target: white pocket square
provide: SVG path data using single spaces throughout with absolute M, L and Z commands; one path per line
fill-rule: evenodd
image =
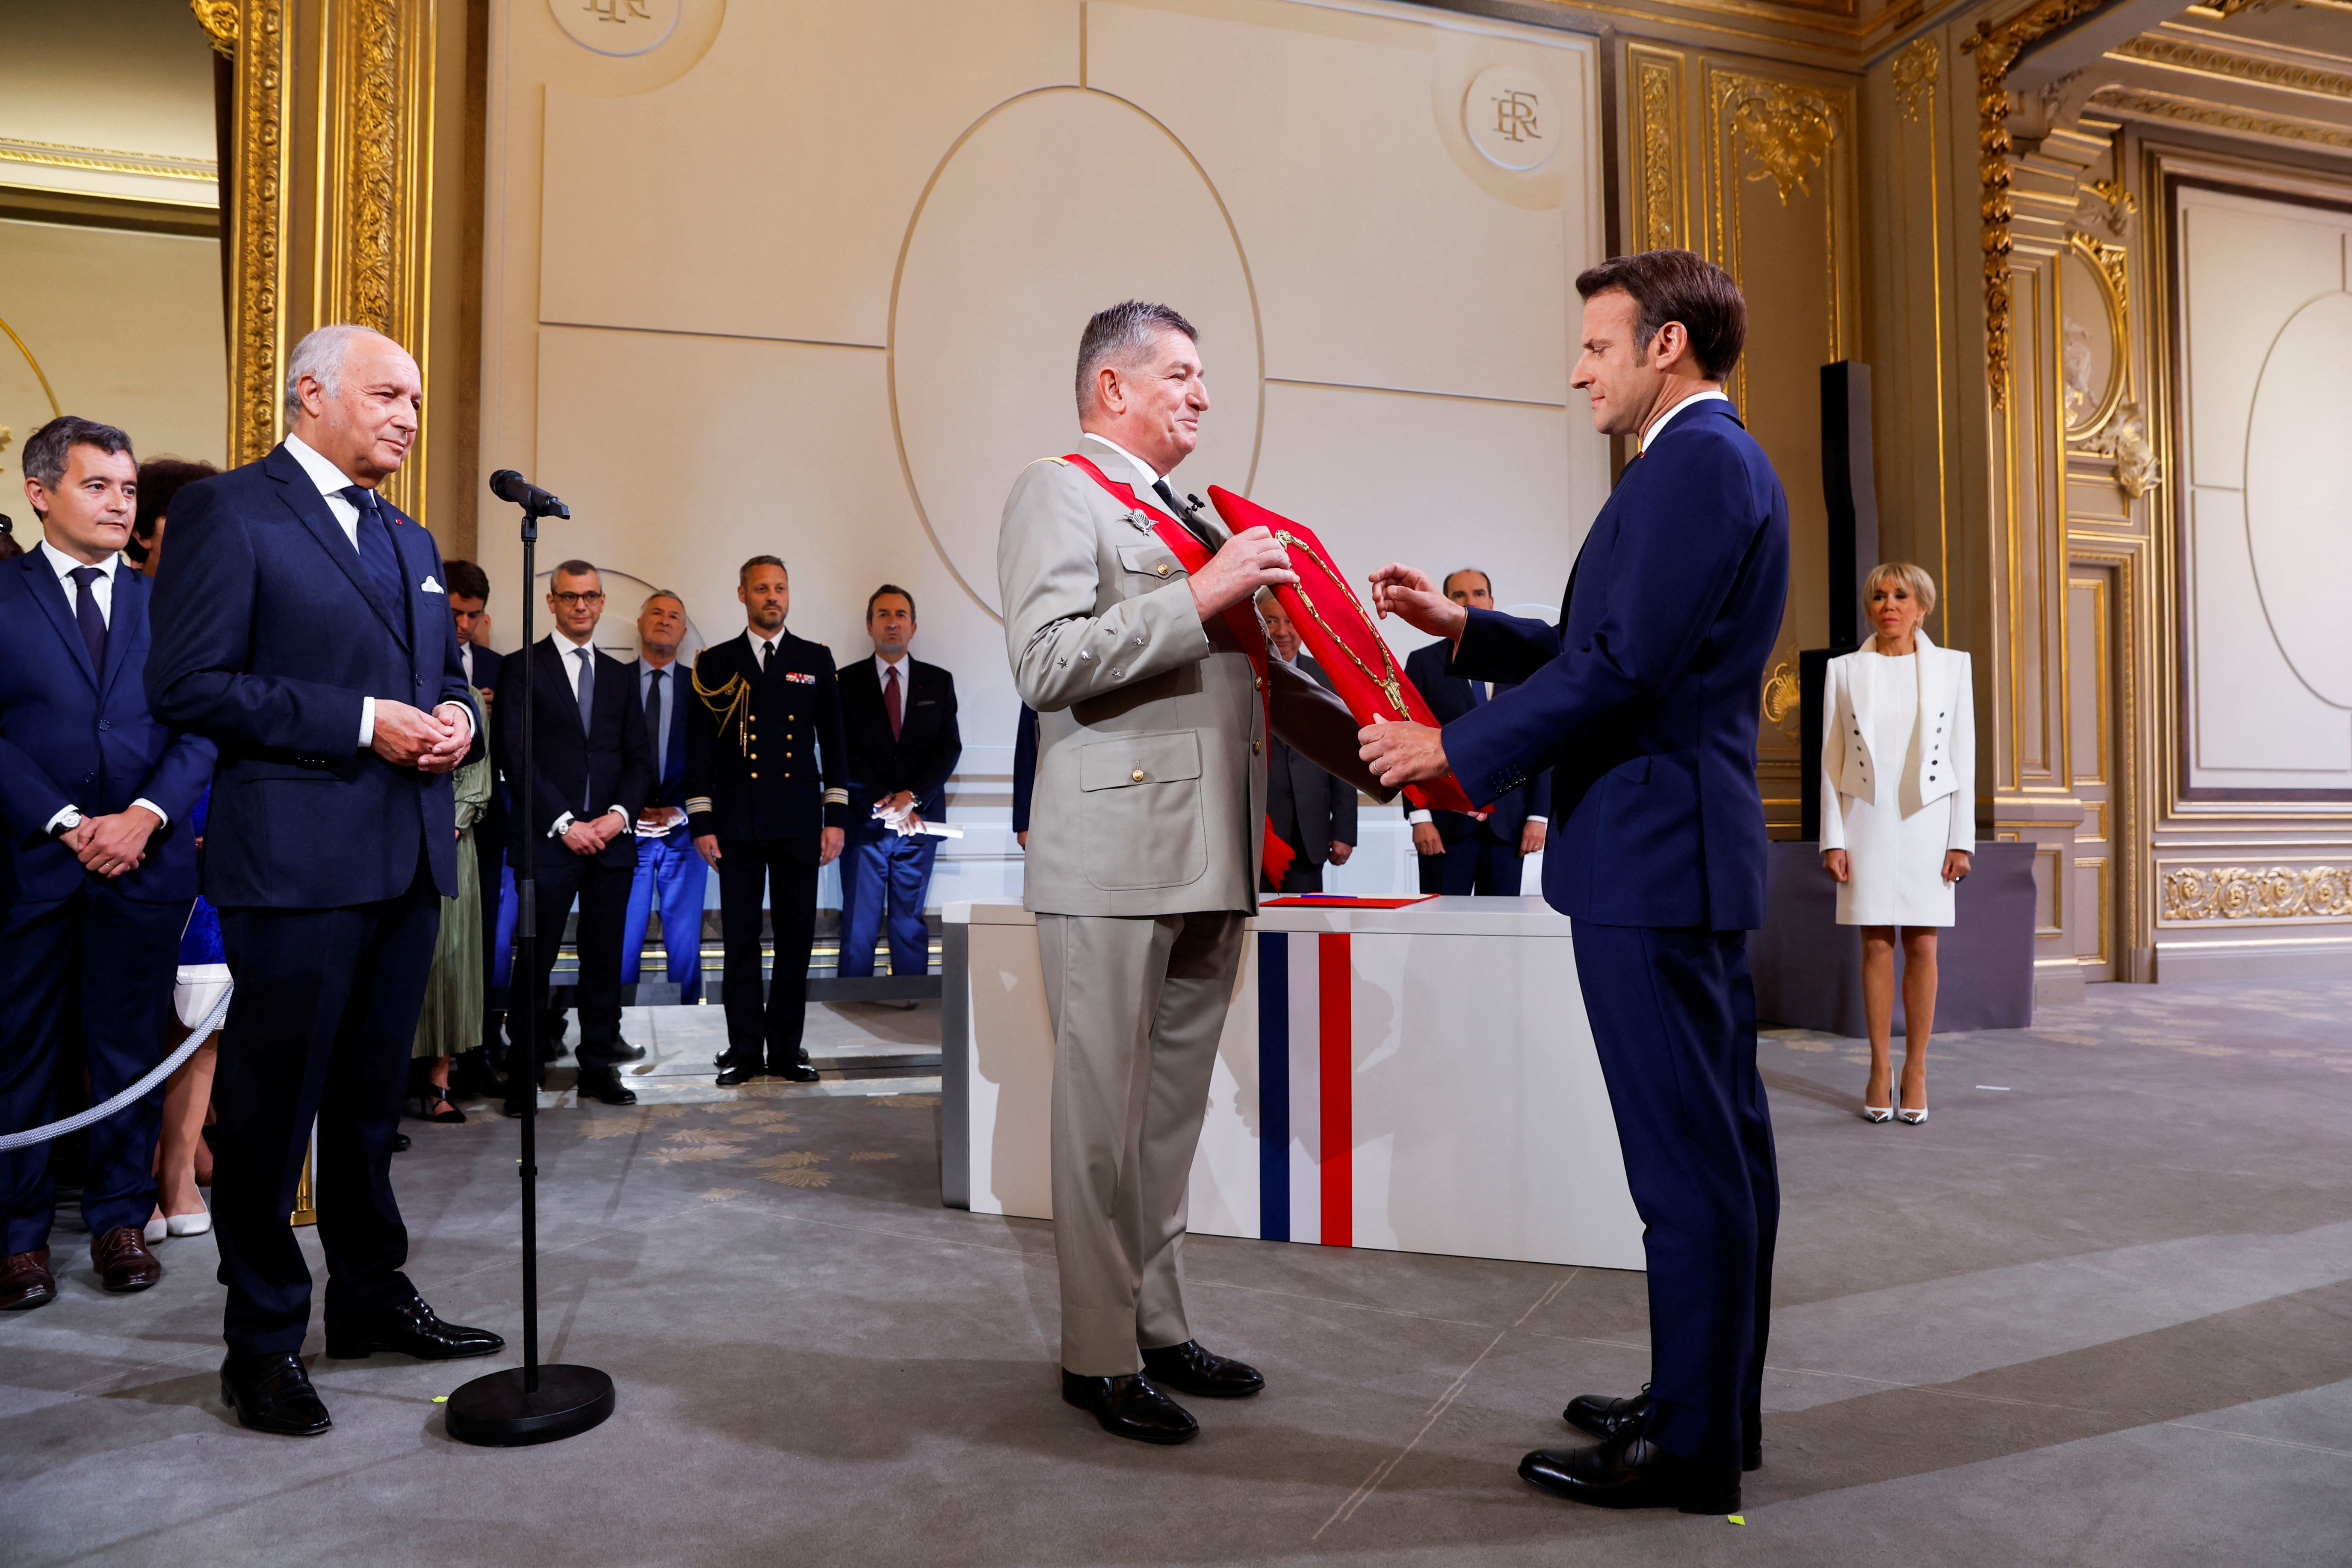
M 421 585 L 421 591 L 430 593 L 446 595 L 446 591 L 434 576 L 428 574 Z

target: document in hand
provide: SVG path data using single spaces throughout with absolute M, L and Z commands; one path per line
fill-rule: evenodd
M 1220 487 L 1211 486 L 1208 495 L 1229 529 L 1237 533 L 1253 527 L 1264 526 L 1285 546 L 1298 583 L 1274 590 L 1292 623 L 1360 725 L 1407 720 L 1433 729 L 1442 727 L 1326 548 L 1309 529 Z M 1405 786 L 1404 793 L 1417 806 L 1468 813 L 1478 811 L 1451 773 L 1438 779 Z

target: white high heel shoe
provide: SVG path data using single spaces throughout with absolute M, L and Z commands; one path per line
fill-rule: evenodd
M 1924 1107 L 1916 1110 L 1899 1106 L 1900 1096 L 1899 1091 L 1896 1097 L 1898 1102 L 1896 1113 L 1900 1120 L 1906 1124 L 1915 1125 L 1922 1124 L 1929 1118 L 1930 1110 Z
M 166 1219 L 168 1233 L 172 1237 L 184 1237 L 205 1234 L 212 1228 L 212 1221 L 208 1210 L 201 1209 L 191 1214 L 168 1215 Z
M 1894 1118 L 1894 1110 L 1892 1107 L 1874 1107 L 1865 1104 L 1859 1113 L 1863 1119 L 1874 1124 L 1882 1124 L 1891 1121 Z
M 166 1238 L 169 1232 L 167 1220 L 159 1208 L 143 1226 L 142 1233 L 143 1241 L 150 1247 Z

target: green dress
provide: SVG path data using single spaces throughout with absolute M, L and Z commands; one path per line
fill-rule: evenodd
M 460 767 L 454 775 L 457 847 L 458 897 L 444 900 L 437 943 L 412 1052 L 412 1058 L 452 1057 L 482 1044 L 485 998 L 483 902 L 474 835 L 491 798 L 492 767 L 487 755 Z

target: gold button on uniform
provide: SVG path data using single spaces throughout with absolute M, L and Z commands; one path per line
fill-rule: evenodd
M 757 771 L 752 771 L 750 774 L 751 779 L 756 780 L 759 776 Z
M 1170 574 L 1171 567 L 1164 562 L 1156 568 L 1158 575 L 1165 577 Z
M 1139 768 L 1132 771 L 1130 777 L 1132 782 L 1142 782 L 1146 776 L 1144 770 Z
M 1254 740 L 1252 745 L 1253 754 L 1258 754 L 1262 750 L 1262 742 Z
M 1255 679 L 1257 690 L 1263 691 L 1266 689 L 1267 683 L 1266 679 L 1263 676 L 1259 676 Z

